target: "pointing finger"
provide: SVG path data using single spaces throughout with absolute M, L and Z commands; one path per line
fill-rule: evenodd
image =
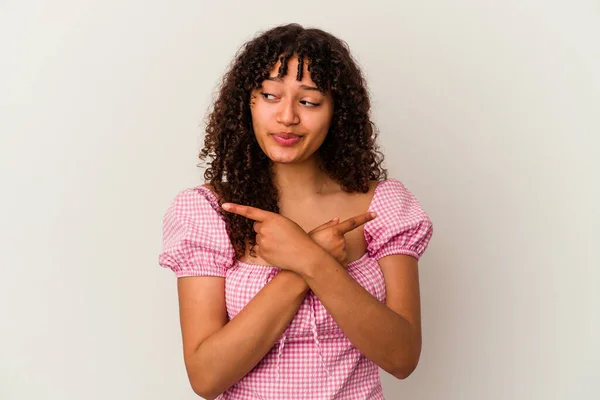
M 315 233 L 323 229 L 328 228 L 337 224 L 338 224 L 340 218 L 336 217 L 331 220 L 315 228 L 311 231 L 308 233 L 311 234 Z
M 232 203 L 223 203 L 222 208 L 226 211 L 240 215 L 252 220 L 260 222 L 264 222 L 266 219 L 275 214 L 270 212 L 262 210 L 258 208 Z
M 374 219 L 378 215 L 373 212 L 368 212 L 363 214 L 350 218 L 338 224 L 336 228 L 335 228 L 338 233 L 343 235 Z

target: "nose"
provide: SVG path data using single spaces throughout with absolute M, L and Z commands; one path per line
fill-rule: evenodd
M 294 125 L 299 123 L 299 117 L 296 108 L 295 102 L 291 99 L 286 99 L 279 102 L 280 107 L 277 114 L 277 122 L 278 122 L 286 126 Z

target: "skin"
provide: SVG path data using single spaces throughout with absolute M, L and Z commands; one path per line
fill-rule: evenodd
M 281 270 L 246 306 L 232 321 L 227 320 L 224 277 L 187 277 L 178 279 L 178 289 L 184 356 L 188 377 L 195 392 L 207 399 L 213 399 L 248 373 L 268 352 L 296 314 L 309 289 L 317 296 L 349 339 L 363 354 L 398 379 L 407 378 L 416 367 L 421 353 L 421 327 L 418 264 L 415 258 L 403 255 L 390 255 L 378 261 L 384 276 L 387 294 L 386 303 L 382 304 L 356 282 L 346 271 L 347 261 L 359 259 L 367 251 L 362 225 L 377 216 L 366 212 L 377 183 L 371 182 L 369 193 L 348 194 L 319 170 L 318 148 L 326 137 L 334 106 L 330 94 L 308 89 L 315 86 L 305 64 L 302 82 L 295 81 L 298 59 L 291 58 L 288 73 L 282 80 L 268 80 L 251 95 L 252 122 L 260 148 L 273 160 L 274 182 L 280 194 L 280 215 L 238 204 L 224 204 L 223 209 L 252 219 L 257 236 L 256 256 L 251 256 L 248 248 L 242 261 L 263 265 L 276 265 Z M 271 137 L 277 132 L 292 132 L 303 136 L 295 146 L 282 146 Z M 270 73 L 275 78 L 279 67 L 278 63 Z

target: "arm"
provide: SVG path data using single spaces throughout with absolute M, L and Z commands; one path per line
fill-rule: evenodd
M 421 339 L 419 293 L 417 259 L 407 255 L 392 255 L 379 259 L 389 294 L 387 304 L 382 304 L 361 286 L 346 272 L 345 267 L 309 236 L 296 224 L 283 216 L 248 206 L 226 203 L 223 209 L 256 221 L 254 228 L 257 233 L 258 254 L 272 264 L 301 275 L 339 325 L 349 339 L 363 354 L 385 370 L 398 378 L 405 378 L 415 369 L 420 355 Z M 376 215 L 368 212 L 322 231 L 337 236 L 355 228 Z
M 421 349 L 421 335 L 420 304 L 417 260 L 411 256 L 399 255 L 390 255 L 379 260 L 386 284 L 387 297 L 386 304 L 380 302 L 361 286 L 346 272 L 345 268 L 329 255 L 321 251 L 315 251 L 318 255 L 299 272 L 352 343 L 367 357 L 389 373 L 400 379 L 408 377 L 417 366 Z
M 228 322 L 225 304 L 225 292 L 224 277 L 188 277 L 178 279 L 178 290 L 185 365 L 192 388 L 199 395 L 209 400 L 214 398 L 238 381 L 260 362 L 283 332 L 297 312 L 308 290 L 306 283 L 295 273 L 287 271 L 280 271 L 246 306 L 235 318 Z

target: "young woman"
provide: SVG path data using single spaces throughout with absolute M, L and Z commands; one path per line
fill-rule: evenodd
M 190 384 L 197 394 L 208 399 L 384 399 L 377 367 L 403 380 L 417 367 L 421 349 L 421 335 L 418 263 L 432 236 L 432 224 L 415 197 L 397 179 L 388 179 L 375 140 L 376 134 L 370 118 L 370 104 L 364 80 L 345 43 L 328 33 L 294 24 L 276 27 L 245 43 L 225 77 L 208 122 L 201 160 L 211 158 L 205 174 L 206 184 L 180 191 L 164 215 L 164 245 L 158 263 L 174 271 L 177 276 L 184 358 Z

